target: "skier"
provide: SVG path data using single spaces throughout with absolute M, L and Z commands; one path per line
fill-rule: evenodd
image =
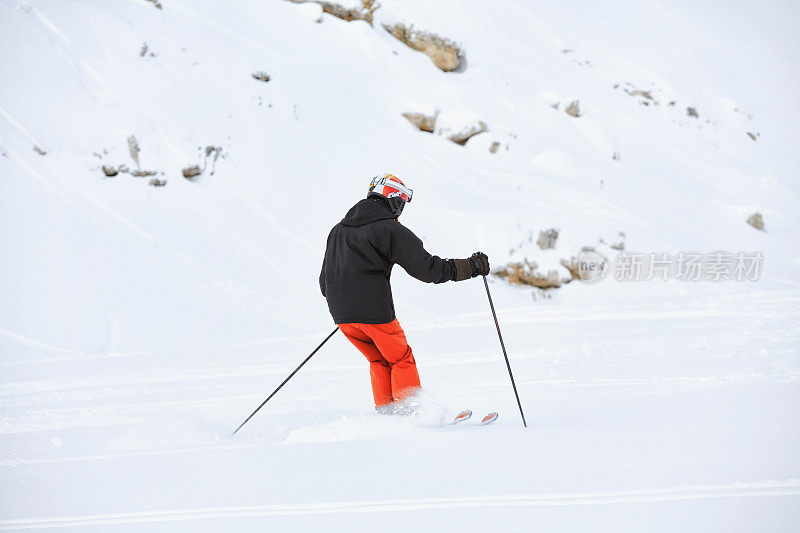
M 397 402 L 414 394 L 421 386 L 413 354 L 395 314 L 390 283 L 391 270 L 395 263 L 403 267 L 408 274 L 426 283 L 440 283 L 464 280 L 489 273 L 488 256 L 478 251 L 467 259 L 445 259 L 428 254 L 418 236 L 397 221 L 406 203 L 411 202 L 413 191 L 393 174 L 383 174 L 372 179 L 367 197 L 356 203 L 330 232 L 319 281 L 322 294 L 326 298 L 330 313 L 341 331 L 355 347 L 365 355 L 370 364 L 371 382 L 376 409 L 382 413 L 397 413 Z

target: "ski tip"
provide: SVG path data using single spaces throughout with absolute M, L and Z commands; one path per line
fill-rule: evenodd
M 490 424 L 497 420 L 499 416 L 497 412 L 493 412 L 488 414 L 481 420 L 481 425 L 485 425 Z
M 471 410 L 464 410 L 459 413 L 454 419 L 452 423 L 452 424 L 456 424 L 460 422 L 464 421 L 470 418 L 473 414 Z

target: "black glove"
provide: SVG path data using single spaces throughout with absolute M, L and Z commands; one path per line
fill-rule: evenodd
M 481 252 L 476 252 L 471 256 L 469 260 L 472 267 L 472 277 L 475 277 L 479 275 L 485 276 L 490 273 L 490 269 L 487 255 Z

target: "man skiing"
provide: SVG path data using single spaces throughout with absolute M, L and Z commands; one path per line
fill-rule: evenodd
M 370 374 L 375 406 L 380 413 L 395 412 L 396 402 L 414 394 L 421 386 L 413 354 L 395 314 L 390 283 L 391 270 L 395 263 L 404 268 L 408 274 L 426 283 L 440 283 L 464 280 L 489 273 L 488 256 L 478 251 L 467 259 L 445 259 L 428 254 L 418 236 L 397 221 L 406 203 L 411 201 L 413 193 L 400 179 L 391 174 L 383 174 L 372 179 L 367 197 L 355 204 L 329 234 L 319 282 L 322 294 L 326 297 L 330 313 L 339 328 L 355 347 L 365 355 L 370 364 Z

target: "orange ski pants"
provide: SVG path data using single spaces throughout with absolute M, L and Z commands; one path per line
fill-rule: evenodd
M 356 348 L 364 354 L 370 364 L 370 374 L 374 400 L 377 407 L 389 404 L 410 394 L 420 387 L 420 380 L 412 351 L 406 340 L 405 333 L 396 319 L 391 322 L 383 324 L 371 324 L 355 323 L 339 324 L 340 330 Z

